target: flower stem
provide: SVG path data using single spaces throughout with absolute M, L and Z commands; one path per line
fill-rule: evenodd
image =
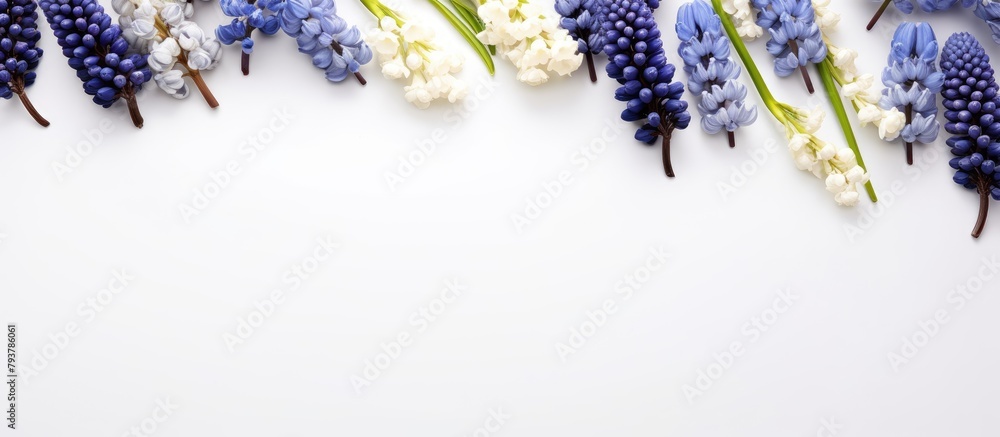
M 671 178 L 676 177 L 672 167 L 670 151 L 670 145 L 673 127 L 670 128 L 662 129 L 665 133 L 661 133 L 662 139 L 662 158 L 664 170 L 667 176 Z
M 250 53 L 245 52 L 241 51 L 241 70 L 244 76 L 249 75 Z M 245 24 L 246 28 L 244 38 L 250 38 L 253 32 L 256 28 L 248 23 Z M 257 0 L 248 0 L 247 3 L 253 5 Z
M 854 153 L 858 161 L 858 165 L 868 172 L 862 156 L 844 105 L 840 94 L 834 81 L 831 66 L 832 65 L 825 61 L 816 64 L 818 71 L 842 129 L 848 145 Z M 870 180 L 865 183 L 866 190 L 872 202 L 878 201 L 872 182 Z
M 593 83 L 597 83 L 597 77 L 594 62 L 593 54 L 589 50 L 585 52 L 585 57 L 588 67 L 590 78 Z
M 219 106 L 219 103 L 203 79 L 199 71 L 197 70 L 190 70 L 189 72 L 191 78 L 211 108 L 215 108 Z
M 730 17 L 724 10 L 722 6 L 722 0 L 712 0 L 713 7 L 720 18 L 729 39 L 740 58 L 746 70 L 766 107 L 773 116 L 788 129 L 787 118 L 780 104 L 774 97 L 767 86 L 760 72 L 757 68 L 745 44 L 739 35 Z M 793 133 L 788 131 L 789 135 Z
M 906 156 L 906 160 L 908 165 L 913 165 L 913 142 L 904 142 L 905 152 Z M 912 103 L 905 106 L 904 114 L 905 112 L 905 125 L 910 125 L 912 122 L 913 110 Z
M 978 213 L 977 221 L 971 234 L 975 238 L 979 238 L 979 237 L 984 229 L 988 214 L 990 196 L 989 193 L 989 179 L 984 175 L 977 171 L 975 176 L 980 200 L 979 215 Z
M 134 88 L 132 83 L 128 83 L 122 90 L 121 96 L 126 102 L 132 122 L 138 128 L 143 128 L 144 120 L 139 110 Z
M 460 18 L 450 9 L 439 0 L 428 0 L 451 24 L 463 37 L 477 53 L 487 68 L 491 76 L 495 73 L 495 65 L 488 49 L 478 38 L 473 30 Z M 363 4 L 371 0 L 362 0 Z
M 24 76 L 18 73 L 13 79 L 11 85 L 11 90 L 18 95 L 19 99 L 31 117 L 40 125 L 44 127 L 48 127 L 51 124 L 43 117 L 40 114 L 29 99 L 25 91 Z
M 799 68 L 809 94 L 815 94 L 815 89 L 808 71 L 807 67 L 803 65 L 799 67 Z M 798 57 L 799 53 L 797 41 L 789 39 L 788 43 L 790 48 Z
M 866 30 L 870 31 L 875 25 L 879 20 L 888 7 L 892 0 L 884 0 L 882 4 L 866 27 Z
M 736 144 L 735 139 L 735 133 L 732 131 L 728 131 L 728 139 L 729 147 L 731 148 L 735 148 Z

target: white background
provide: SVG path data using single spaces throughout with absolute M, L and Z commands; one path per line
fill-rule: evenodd
M 21 376 L 18 430 L 0 434 L 32 436 L 119 436 L 144 425 L 157 436 L 403 436 L 609 436 L 837 435 L 860 436 L 994 435 L 1000 359 L 997 283 L 983 260 L 995 256 L 1000 238 L 1000 210 L 977 242 L 969 236 L 979 204 L 976 194 L 952 183 L 945 142 L 915 148 L 916 165 L 906 168 L 901 143 L 883 144 L 871 126 L 857 131 L 882 203 L 837 207 L 821 180 L 795 169 L 778 126 L 763 109 L 757 124 L 740 132 L 737 150 L 693 127 L 674 135 L 675 180 L 663 177 L 658 150 L 633 140 L 634 127 L 616 120 L 624 105 L 612 98 L 616 83 L 603 75 L 595 86 L 584 72 L 534 88 L 515 82 L 513 67 L 499 57 L 494 78 L 428 4 L 406 0 L 404 9 L 437 25 L 444 43 L 468 56 L 463 76 L 483 98 L 418 111 L 402 99 L 402 82 L 382 79 L 375 64 L 362 68 L 370 84 L 328 83 L 285 35 L 258 40 L 250 77 L 240 75 L 238 48 L 228 46 L 221 66 L 204 76 L 222 105 L 211 111 L 198 94 L 177 102 L 151 85 L 141 94 L 145 128 L 133 129 L 121 104 L 107 111 L 90 102 L 43 22 L 44 57 L 29 96 L 53 124 L 46 130 L 35 125 L 16 101 L 3 102 L 0 156 L 0 323 L 18 323 Z M 836 1 L 845 18 L 832 37 L 842 46 L 859 49 L 861 70 L 880 73 L 894 28 L 905 17 L 892 8 L 873 32 L 862 31 L 876 5 L 870 1 Z M 910 17 L 932 21 L 941 43 L 954 31 L 971 29 L 992 54 L 1000 52 L 972 11 Z M 760 40 L 751 46 L 779 99 L 830 109 L 824 95 L 807 98 L 800 78 L 776 79 Z M 351 381 L 403 331 L 412 341 L 359 393 Z M 232 160 L 242 169 L 190 221 L 180 211 Z M 563 171 L 571 182 L 520 232 L 511 221 Z M 276 288 L 287 297 L 231 351 L 223 336 L 236 330 Z M 340 247 L 296 288 L 284 280 L 287 270 L 305 261 L 326 236 Z M 385 178 L 437 130 L 446 139 L 392 190 Z M 259 135 L 282 109 L 293 118 L 254 159 L 239 151 L 246 137 Z M 669 261 L 627 299 L 619 282 L 641 271 L 652 249 L 670 253 Z M 102 125 L 110 127 L 85 158 L 60 178 L 53 169 Z M 677 2 L 669 0 L 657 11 L 670 61 L 678 62 L 673 25 Z M 208 29 L 226 21 L 215 3 L 198 3 L 195 18 Z M 341 14 L 366 30 L 375 22 L 357 3 L 340 0 Z M 594 332 L 586 315 L 610 299 L 617 310 Z M 118 294 L 101 293 L 119 268 L 135 278 Z M 450 305 L 435 301 L 453 277 L 466 289 Z M 582 327 L 591 335 L 564 357 L 556 348 Z M 790 308 L 771 319 L 779 289 L 796 296 Z M 968 284 L 983 289 L 960 308 L 955 289 Z M 844 145 L 831 112 L 822 137 Z M 495 433 L 482 428 L 493 410 L 508 417 Z M 944 312 L 948 321 L 922 335 L 920 323 Z M 732 183 L 735 171 L 747 178 L 733 193 L 721 194 L 719 183 Z M 177 405 L 163 422 L 153 420 L 158 401 Z M 764 316 L 773 324 L 757 338 L 748 324 Z M 100 296 L 112 300 L 91 314 L 79 307 Z M 595 145 L 599 151 L 583 170 L 579 151 Z M 442 313 L 424 326 L 419 311 L 430 306 Z M 721 354 L 736 341 L 743 353 L 731 361 Z M 708 388 L 689 402 L 684 386 Z M 912 356 L 894 369 L 889 352 Z M 921 343 L 915 355 L 904 347 L 904 337 Z M 614 136 L 602 149 L 601 133 Z

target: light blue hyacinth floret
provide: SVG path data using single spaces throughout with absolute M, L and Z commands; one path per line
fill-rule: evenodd
M 754 104 L 745 102 L 747 94 L 746 86 L 738 81 L 741 70 L 732 60 L 730 54 L 730 41 L 723 33 L 720 19 L 709 4 L 702 0 L 695 0 L 680 7 L 675 28 L 678 38 L 682 41 L 677 51 L 685 64 L 684 69 L 688 76 L 688 88 L 691 93 L 701 98 L 697 106 L 702 119 L 701 126 L 707 132 L 713 135 L 724 130 L 729 132 L 730 148 L 735 146 L 733 132 L 740 127 L 752 124 L 757 119 L 757 109 Z
M 774 70 L 779 77 L 787 77 L 797 69 L 801 71 L 809 92 L 813 94 L 814 88 L 806 68 L 809 64 L 822 62 L 826 58 L 827 48 L 822 39 L 822 34 L 816 22 L 811 0 L 752 0 L 754 7 L 758 10 L 757 23 L 760 27 L 767 29 L 771 36 L 766 45 L 768 52 L 775 57 Z
M 967 8 L 972 6 L 976 3 L 986 3 L 991 0 L 876 0 L 882 3 L 881 6 L 874 15 L 867 26 L 867 30 L 871 30 L 881 17 L 890 4 L 894 5 L 900 11 L 907 14 L 912 13 L 918 6 L 922 11 L 930 13 L 942 11 L 949 9 L 958 4 Z
M 917 142 L 926 144 L 935 141 L 941 126 L 936 119 L 937 111 L 936 96 L 941 90 L 945 76 L 937 70 L 936 61 L 938 53 L 938 45 L 933 30 L 929 24 L 904 22 L 897 29 L 892 40 L 888 63 L 882 74 L 883 83 L 886 87 L 879 105 L 885 110 L 895 108 L 906 115 L 907 122 L 900 135 L 905 143 L 907 162 L 912 164 L 912 143 Z
M 578 42 L 578 52 L 584 54 L 587 63 L 591 81 L 596 82 L 597 78 L 593 55 L 601 53 L 606 42 L 602 28 L 599 0 L 555 0 L 554 9 L 561 15 L 560 27 L 567 30 L 572 37 Z
M 992 0 L 983 0 L 977 1 L 973 0 L 976 4 L 975 15 L 985 21 L 989 26 L 992 32 L 993 40 L 1000 45 L 1000 1 Z
M 324 70 L 327 79 L 334 82 L 343 81 L 351 72 L 362 85 L 367 82 L 359 72 L 360 66 L 371 61 L 373 54 L 368 45 L 363 41 L 361 33 L 356 26 L 350 25 L 336 13 L 336 6 L 332 0 L 278 0 L 270 3 L 268 7 L 279 16 L 281 30 L 297 40 L 299 51 L 310 56 L 314 66 Z
M 961 3 L 963 7 L 970 7 L 977 0 L 893 0 L 894 5 L 901 11 L 908 14 L 914 11 L 915 5 L 925 12 L 936 12 L 948 9 L 957 4 Z
M 243 53 L 241 67 L 244 75 L 249 74 L 249 55 L 253 52 L 254 40 L 251 35 L 255 30 L 259 30 L 266 35 L 274 35 L 280 28 L 280 22 L 277 15 L 266 13 L 270 4 L 280 0 L 259 0 L 252 2 L 245 0 L 221 0 L 220 5 L 224 14 L 233 18 L 230 23 L 218 26 L 215 32 L 219 41 L 226 45 L 230 45 L 239 42 Z

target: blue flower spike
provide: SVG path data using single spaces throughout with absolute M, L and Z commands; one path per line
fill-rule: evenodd
M 747 87 L 737 80 L 742 70 L 732 61 L 730 53 L 730 42 L 723 32 L 720 18 L 709 4 L 702 0 L 695 0 L 680 6 L 675 31 L 682 42 L 677 50 L 685 65 L 684 69 L 688 76 L 688 90 L 699 98 L 698 110 L 702 118 L 701 126 L 705 132 L 712 134 L 727 131 L 729 147 L 735 147 L 735 131 L 740 127 L 752 124 L 758 117 L 756 105 L 746 103 Z
M 668 63 L 662 47 L 661 33 L 656 24 L 649 4 L 642 0 L 601 0 L 602 25 L 607 42 L 604 51 L 609 60 L 606 71 L 610 77 L 617 80 L 621 85 L 616 91 L 615 99 L 626 102 L 626 108 L 621 115 L 622 120 L 644 122 L 635 135 L 636 139 L 648 144 L 654 143 L 659 137 L 662 141 L 662 155 L 664 171 L 668 177 L 675 177 L 670 158 L 670 140 L 674 130 L 687 128 L 691 120 L 687 102 L 681 100 L 685 89 L 682 83 L 673 81 L 675 66 Z
M 288 35 L 296 39 L 299 51 L 311 57 L 314 66 L 325 71 L 325 77 L 331 82 L 342 82 L 351 72 L 362 86 L 368 83 L 360 72 L 360 67 L 373 59 L 373 53 L 362 37 L 361 33 L 356 26 L 350 25 L 337 14 L 336 6 L 333 0 L 274 0 L 267 7 L 279 17 L 280 28 Z
M 42 49 L 35 46 L 41 36 L 37 29 L 37 8 L 33 0 L 0 0 L 0 98 L 9 99 L 16 94 L 27 111 L 40 126 L 47 127 L 50 123 L 40 115 L 28 98 L 24 89 L 34 83 L 36 76 L 35 70 L 43 53 Z
M 827 54 L 827 48 L 823 40 L 821 31 L 815 20 L 815 14 L 811 0 L 751 0 L 758 11 L 757 24 L 768 31 L 772 38 L 765 44 L 769 53 L 775 57 L 774 70 L 779 77 L 786 77 L 792 74 L 796 69 L 800 71 L 809 93 L 813 94 L 815 89 L 807 69 L 808 64 L 823 62 Z
M 945 75 L 942 91 L 946 119 L 945 130 L 953 135 L 946 141 L 955 157 L 948 162 L 955 171 L 953 181 L 967 188 L 977 190 L 980 197 L 979 215 L 972 233 L 973 238 L 979 238 L 985 226 L 990 198 L 1000 201 L 1000 173 L 997 168 L 1000 155 L 1000 98 L 989 56 L 977 40 L 965 32 L 952 35 L 945 44 L 941 56 L 941 68 Z
M 242 52 L 241 61 L 241 69 L 244 75 L 249 75 L 250 56 L 256 43 L 251 36 L 256 29 L 267 35 L 274 35 L 280 28 L 280 22 L 277 15 L 269 13 L 268 7 L 276 0 L 221 0 L 220 5 L 224 14 L 233 18 L 230 23 L 218 26 L 215 32 L 219 41 L 226 45 L 239 44 Z
M 141 85 L 153 78 L 147 63 L 147 56 L 132 52 L 119 27 L 96 0 L 40 0 L 39 5 L 55 35 L 64 55 L 68 58 L 68 64 L 77 71 L 77 77 L 82 81 L 85 93 L 92 96 L 95 103 L 107 108 L 120 99 L 126 101 L 133 124 L 141 129 L 144 121 L 139 111 L 135 94 L 141 90 Z
M 938 110 L 936 96 L 941 90 L 945 76 L 936 67 L 938 44 L 932 28 L 929 24 L 904 22 L 897 29 L 892 40 L 888 63 L 882 74 L 882 81 L 886 87 L 879 105 L 886 111 L 895 108 L 905 115 L 905 125 L 899 134 L 904 141 L 907 164 L 913 165 L 913 142 L 928 144 L 936 141 L 940 128 L 936 118 Z
M 866 27 L 869 32 L 877 23 L 889 6 L 890 4 L 894 4 L 900 11 L 906 14 L 911 14 L 915 8 L 914 2 L 922 11 L 930 13 L 937 12 L 949 9 L 960 2 L 962 6 L 967 8 L 978 2 L 975 0 L 882 0 L 882 3 Z
M 603 16 L 600 12 L 600 0 L 555 0 L 555 10 L 561 15 L 560 26 L 568 31 L 569 33 L 579 44 L 578 51 L 584 54 L 587 63 L 591 81 L 596 83 L 597 77 L 593 55 L 601 52 L 606 44 L 604 33 L 601 28 L 601 20 Z

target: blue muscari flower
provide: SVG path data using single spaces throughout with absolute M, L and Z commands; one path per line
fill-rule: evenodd
M 68 58 L 68 64 L 77 71 L 77 75 L 83 82 L 84 91 L 93 97 L 94 102 L 106 108 L 110 106 L 120 98 L 124 98 L 128 104 L 133 123 L 138 127 L 142 126 L 143 121 L 136 105 L 135 96 L 143 84 L 151 79 L 152 75 L 147 65 L 147 56 L 129 52 L 129 45 L 121 34 L 121 30 L 104 11 L 98 0 L 40 0 L 39 5 L 55 35 L 64 55 Z
M 978 237 L 985 223 L 990 197 L 1000 201 L 1000 172 L 995 171 L 1000 158 L 1000 98 L 989 56 L 977 40 L 969 33 L 956 33 L 949 38 L 944 46 L 941 57 L 941 67 L 945 76 L 942 91 L 946 119 L 945 130 L 953 136 L 946 141 L 954 157 L 948 164 L 956 170 L 953 180 L 964 187 L 977 190 L 980 195 L 980 215 L 972 235 Z
M 31 0 L 0 0 L 0 98 L 9 99 L 16 93 L 31 116 L 42 126 L 49 126 L 48 122 L 36 111 L 25 93 L 25 88 L 33 84 L 36 77 L 35 70 L 43 53 L 42 49 L 35 46 L 41 36 L 37 29 L 37 13 L 35 3 Z
M 560 26 L 568 31 L 571 36 L 578 42 L 578 51 L 584 54 L 587 62 L 591 80 L 596 83 L 597 77 L 594 65 L 593 54 L 601 53 L 606 43 L 600 21 L 603 16 L 599 11 L 599 0 L 555 0 L 555 10 L 561 15 Z
M 635 133 L 636 140 L 651 144 L 661 137 L 664 170 L 669 177 L 674 177 L 669 152 L 670 139 L 674 129 L 684 129 L 689 125 L 691 117 L 687 110 L 689 105 L 683 100 L 684 84 L 672 81 L 676 68 L 667 61 L 662 46 L 661 35 L 648 4 L 642 0 L 601 0 L 602 25 L 607 42 L 603 52 L 610 58 L 606 68 L 608 75 L 622 85 L 616 90 L 615 99 L 626 102 L 626 108 L 620 116 L 626 121 L 642 121 L 643 125 Z
M 265 13 L 275 0 L 261 0 L 251 3 L 246 0 L 220 0 L 220 5 L 224 14 L 233 18 L 229 24 L 220 25 L 216 30 L 216 37 L 224 44 L 229 45 L 239 42 L 243 53 L 241 67 L 244 75 L 249 74 L 249 55 L 253 52 L 254 41 L 252 37 L 253 31 L 258 29 L 266 35 L 273 35 L 280 29 L 280 20 L 276 14 Z
M 771 37 L 766 46 L 769 53 L 775 57 L 774 70 L 779 77 L 787 77 L 797 69 L 801 70 L 809 92 L 813 94 L 814 88 L 806 69 L 807 64 L 821 62 L 826 58 L 827 48 L 822 39 L 822 34 L 816 22 L 811 0 L 751 0 L 758 12 L 757 24 L 768 31 Z
M 944 74 L 936 70 L 938 46 L 933 30 L 929 24 L 904 22 L 897 29 L 892 40 L 887 67 L 883 70 L 882 79 L 885 88 L 880 104 L 883 109 L 895 108 L 906 115 L 907 123 L 900 134 L 904 141 L 907 164 L 912 164 L 912 143 L 917 142 L 927 144 L 936 140 L 940 127 L 936 119 L 937 111 L 936 94 L 940 92 L 944 79 Z
M 757 109 L 755 105 L 746 103 L 747 88 L 737 80 L 741 70 L 732 60 L 730 54 L 730 41 L 723 33 L 720 19 L 709 4 L 702 0 L 697 0 L 680 6 L 675 30 L 681 42 L 678 51 L 685 64 L 684 69 L 689 77 L 688 90 L 701 98 L 697 107 L 702 118 L 701 127 L 708 133 L 715 134 L 724 130 L 729 132 L 730 148 L 735 146 L 733 133 L 737 128 L 751 124 L 757 119 Z
M 324 70 L 327 79 L 334 82 L 343 81 L 350 72 L 363 84 L 367 83 L 359 72 L 360 66 L 372 60 L 373 52 L 363 40 L 361 33 L 355 26 L 349 26 L 345 20 L 336 14 L 336 8 L 333 0 L 275 0 L 267 7 L 279 16 L 280 26 L 285 33 L 296 39 L 299 51 L 310 56 L 315 66 Z

